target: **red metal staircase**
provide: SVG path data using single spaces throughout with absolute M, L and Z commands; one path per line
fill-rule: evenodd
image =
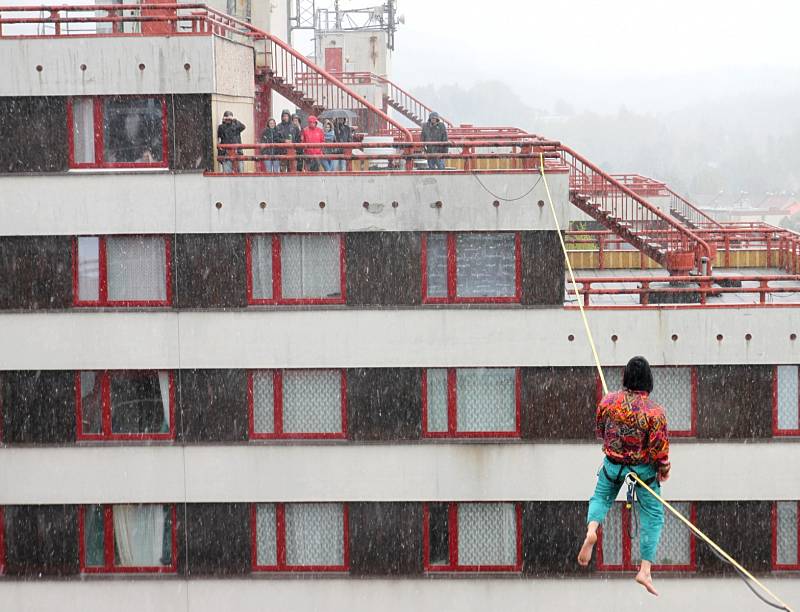
M 707 214 L 670 188 L 665 186 L 666 191 L 670 194 L 670 214 L 688 227 L 692 229 L 708 228 L 713 229 L 722 227 L 722 225 Z
M 422 126 L 429 118 L 432 109 L 408 92 L 392 81 L 387 78 L 373 75 L 386 89 L 383 97 L 384 103 L 384 108 L 390 107 L 392 108 L 417 125 Z M 453 124 L 448 120 L 440 115 L 440 119 L 449 127 L 453 127 Z

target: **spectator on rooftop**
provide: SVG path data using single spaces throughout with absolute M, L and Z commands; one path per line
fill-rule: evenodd
M 261 135 L 260 143 L 278 143 L 283 142 L 282 138 L 279 132 L 274 118 L 269 118 L 268 122 Z M 280 161 L 273 158 L 268 158 L 263 160 L 263 167 L 265 172 L 272 173 L 278 173 L 280 170 Z M 273 156 L 277 154 L 275 147 L 265 147 L 260 150 L 261 155 Z
M 291 115 L 292 127 L 292 138 L 294 143 L 298 143 L 302 142 L 302 132 L 303 130 L 301 121 L 299 115 L 295 114 Z M 296 169 L 298 172 L 302 172 L 305 164 L 304 159 L 301 157 L 296 161 Z M 295 149 L 295 155 L 302 156 L 304 155 L 304 149 L 300 148 Z
M 341 149 L 333 148 L 326 148 L 321 163 L 325 171 L 329 172 L 338 170 L 338 160 L 332 160 L 326 157 L 329 155 L 341 154 Z M 336 142 L 336 137 L 333 124 L 330 120 L 326 119 L 324 122 L 324 142 L 328 143 L 332 143 Z
M 308 115 L 308 126 L 303 130 L 301 139 L 303 143 L 314 144 L 323 143 L 325 140 L 324 132 L 318 125 L 317 117 L 313 115 Z M 322 156 L 322 148 L 318 147 L 304 148 L 305 155 L 317 158 Z M 307 162 L 307 168 L 309 171 L 316 172 L 320 170 L 320 163 L 319 159 L 309 159 Z
M 336 137 L 336 142 L 345 143 L 353 142 L 353 128 L 347 124 L 347 118 L 343 116 L 344 117 L 339 117 L 334 120 L 334 129 Z M 345 171 L 347 168 L 346 159 L 331 160 L 334 171 Z M 348 154 L 352 154 L 352 149 L 347 148 L 337 149 L 340 154 L 344 153 Z
M 431 112 L 428 121 L 422 126 L 421 141 L 426 143 L 441 142 L 447 142 L 448 138 L 447 130 L 438 113 L 436 112 Z M 429 169 L 436 169 L 443 170 L 445 167 L 445 160 L 440 157 L 428 157 L 427 161 Z M 426 153 L 447 153 L 448 149 L 447 145 L 425 145 L 424 149 Z
M 292 123 L 292 116 L 289 110 L 285 109 L 281 113 L 281 121 L 276 127 L 279 137 L 279 141 L 284 143 L 299 142 L 299 131 L 296 126 Z M 280 160 L 281 169 L 285 172 L 289 170 L 289 162 L 286 160 Z M 287 149 L 285 148 L 275 148 L 275 155 L 287 155 Z M 295 131 L 298 134 L 295 136 Z
M 218 126 L 217 133 L 218 144 L 241 144 L 241 134 L 245 129 L 245 125 L 234 118 L 233 111 L 226 110 L 223 114 L 223 122 Z M 225 159 L 235 155 L 241 156 L 243 153 L 242 149 L 231 150 L 231 149 L 218 148 L 218 159 L 221 165 L 223 173 L 234 173 L 234 159 Z M 236 160 L 236 171 L 241 174 L 244 170 L 244 163 L 240 160 Z

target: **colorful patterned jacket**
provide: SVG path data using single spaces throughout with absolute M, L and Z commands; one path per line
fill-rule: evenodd
M 596 416 L 596 427 L 597 437 L 603 440 L 603 450 L 612 461 L 628 465 L 651 464 L 663 472 L 669 470 L 669 443 L 666 417 L 663 408 L 648 397 L 648 393 L 623 390 L 607 394 L 599 403 Z

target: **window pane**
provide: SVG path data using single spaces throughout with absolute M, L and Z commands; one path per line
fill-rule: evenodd
M 342 413 L 341 372 L 337 370 L 285 370 L 283 374 L 283 432 L 288 433 L 342 433 Z
M 443 368 L 430 368 L 426 370 L 427 388 L 427 431 L 432 432 L 448 432 L 447 384 L 447 370 Z
M 427 235 L 427 256 L 426 266 L 427 278 L 427 297 L 447 297 L 447 235 L 443 233 L 432 233 Z
M 101 376 L 99 373 L 91 371 L 81 371 L 80 376 L 81 398 L 81 431 L 85 434 L 98 434 L 102 433 L 102 402 L 103 404 Z
M 291 235 L 281 235 L 281 272 L 282 294 L 283 298 L 341 298 L 340 239 L 338 235 Z
M 258 504 L 256 508 L 256 528 L 257 550 L 257 564 L 264 566 L 273 566 L 277 565 L 277 546 L 276 523 L 276 508 L 275 504 Z
M 691 431 L 691 421 L 692 413 L 691 400 L 692 396 L 691 367 L 653 367 L 652 371 L 654 384 L 651 399 L 663 406 L 667 419 L 669 431 Z M 617 367 L 610 367 L 603 370 L 607 385 L 610 392 L 622 389 L 623 368 Z
M 681 521 L 670 512 L 665 511 L 665 522 L 654 562 L 657 565 L 689 565 L 691 561 L 691 536 L 689 531 Z M 631 563 L 637 566 L 640 562 L 639 539 L 638 534 L 634 533 L 631 544 Z M 689 519 L 692 507 L 690 502 L 671 502 L 674 508 Z
M 170 408 L 169 373 L 165 371 L 151 371 L 110 373 L 110 387 L 111 419 L 113 433 L 134 433 L 147 434 L 168 432 L 170 425 Z
M 103 516 L 104 514 L 102 505 L 91 505 L 85 507 L 84 518 L 84 530 L 85 564 L 88 567 L 100 567 L 104 566 L 104 525 Z
M 162 139 L 162 108 L 161 101 L 153 98 L 108 98 L 103 101 L 104 111 L 103 119 L 104 141 L 104 159 L 106 163 L 157 163 L 163 160 Z
M 467 432 L 495 431 L 506 432 L 516 430 L 516 395 L 515 372 L 514 368 L 465 368 L 456 370 L 457 380 L 457 430 Z
M 447 503 L 432 503 L 428 505 L 429 527 L 429 561 L 430 565 L 449 565 L 449 515 Z
M 777 366 L 777 399 L 778 429 L 789 430 L 795 430 L 800 429 L 800 425 L 798 422 L 800 415 L 800 406 L 798 398 L 798 366 Z
M 72 105 L 73 113 L 73 155 L 75 163 L 95 163 L 94 135 L 94 100 L 91 98 L 75 98 Z
M 137 236 L 139 237 L 110 237 L 106 239 L 106 244 L 108 279 L 108 298 L 112 301 L 166 301 L 166 248 L 165 239 L 161 237 Z
M 463 503 L 458 505 L 458 565 L 515 565 L 517 561 L 517 530 L 515 504 L 511 503 Z
M 776 560 L 779 565 L 798 565 L 798 519 L 797 515 L 798 505 L 796 501 L 784 501 L 782 502 L 776 502 L 777 508 Z
M 273 299 L 272 242 L 272 235 L 253 235 L 250 240 L 251 249 L 252 275 L 252 286 L 253 298 L 258 299 Z
M 299 504 L 285 504 L 286 530 L 286 552 L 288 565 L 343 565 L 344 554 L 343 505 L 334 503 L 303 503 Z
M 621 504 L 615 502 L 611 507 L 602 525 L 602 555 L 603 565 L 610 566 L 622 566 L 622 519 Z
M 113 506 L 113 520 L 115 548 L 115 565 L 122 567 L 144 567 L 165 566 L 170 564 L 170 559 L 164 559 L 164 541 L 166 530 L 168 514 L 162 504 L 123 504 Z
M 78 298 L 82 301 L 99 301 L 99 238 L 92 236 L 83 236 L 78 238 Z
M 515 237 L 514 233 L 458 233 L 456 239 L 457 293 L 458 297 L 501 297 L 514 296 L 516 292 Z
M 254 431 L 262 433 L 274 433 L 274 375 L 273 371 L 259 371 L 253 373 L 253 403 Z

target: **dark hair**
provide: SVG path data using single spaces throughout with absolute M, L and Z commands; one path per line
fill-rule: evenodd
M 633 391 L 643 391 L 651 394 L 653 387 L 653 379 L 651 369 L 647 360 L 641 356 L 635 356 L 629 360 L 624 371 L 622 384 L 624 388 Z

